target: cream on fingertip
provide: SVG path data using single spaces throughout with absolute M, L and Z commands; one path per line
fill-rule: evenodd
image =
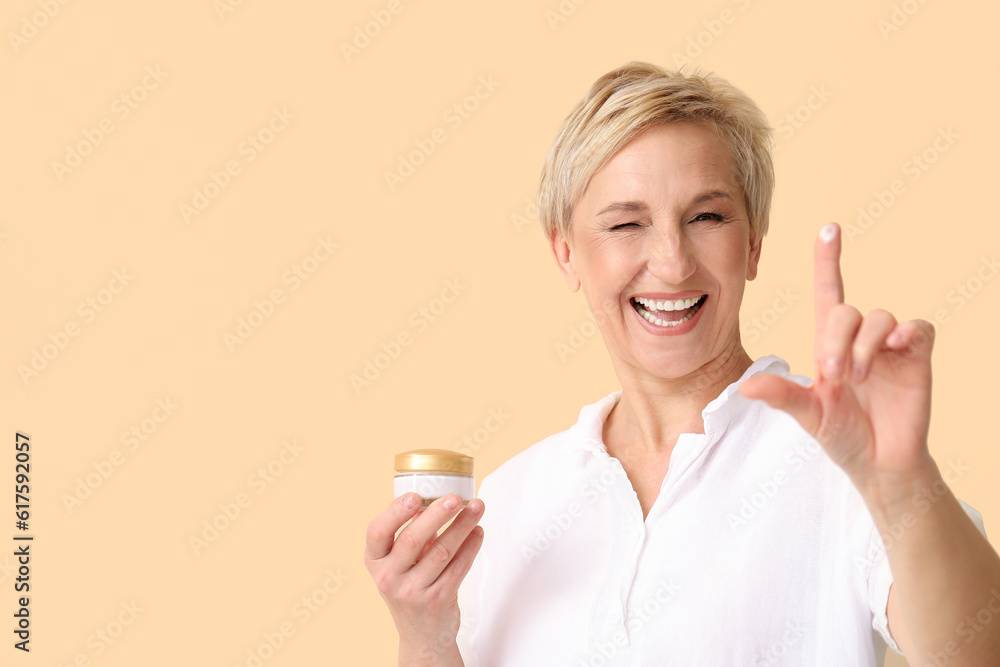
M 837 235 L 838 230 L 836 223 L 829 223 L 820 230 L 819 237 L 826 243 L 830 243 Z

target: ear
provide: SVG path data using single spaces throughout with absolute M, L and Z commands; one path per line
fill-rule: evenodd
M 567 285 L 571 292 L 575 292 L 579 289 L 581 284 L 579 278 L 573 265 L 574 260 L 572 248 L 563 235 L 560 230 L 553 230 L 550 236 L 550 246 L 556 261 L 566 280 Z
M 762 247 L 762 238 L 758 238 L 755 245 L 751 245 L 749 251 L 747 271 L 747 280 L 751 281 L 754 280 L 757 274 L 758 265 Z

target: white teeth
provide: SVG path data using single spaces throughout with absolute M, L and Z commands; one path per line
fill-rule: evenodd
M 667 300 L 656 301 L 643 297 L 636 297 L 635 301 L 652 310 L 666 311 L 667 312 L 689 308 L 704 297 L 697 297 L 673 301 Z
M 658 310 L 681 310 L 689 307 L 695 303 L 698 303 L 703 297 L 693 299 L 683 300 L 676 302 L 657 302 L 642 298 L 636 298 L 635 301 L 642 305 L 638 309 L 639 314 L 650 322 L 658 326 L 665 327 L 669 327 L 678 326 L 690 320 L 696 313 L 697 308 L 681 319 L 676 321 L 669 321 L 663 320 L 657 317 L 649 310 L 643 306 L 647 305 Z M 659 303 L 669 306 L 675 306 L 681 303 L 680 307 L 674 308 L 666 307 L 668 308 L 657 307 Z

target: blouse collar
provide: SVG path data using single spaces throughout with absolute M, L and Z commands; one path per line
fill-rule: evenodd
M 701 412 L 706 436 L 716 436 L 726 429 L 732 421 L 754 403 L 760 402 L 753 399 L 748 399 L 738 392 L 739 385 L 747 378 L 759 373 L 771 372 L 780 375 L 790 375 L 790 368 L 787 362 L 777 355 L 767 355 L 756 360 L 746 370 L 740 378 L 726 387 L 721 394 L 710 402 Z M 613 392 L 596 402 L 585 406 L 580 411 L 578 421 L 571 428 L 570 448 L 580 448 L 607 453 L 603 440 L 603 426 L 611 411 L 621 398 L 622 389 Z M 711 437 L 712 442 L 717 438 Z

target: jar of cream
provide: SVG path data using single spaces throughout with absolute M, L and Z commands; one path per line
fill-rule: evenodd
M 475 497 L 475 481 L 473 469 L 474 461 L 473 457 L 449 450 L 437 449 L 420 449 L 400 453 L 395 456 L 394 497 L 397 498 L 409 492 L 416 492 L 422 499 L 421 511 L 438 498 L 454 493 L 460 496 L 464 507 Z

